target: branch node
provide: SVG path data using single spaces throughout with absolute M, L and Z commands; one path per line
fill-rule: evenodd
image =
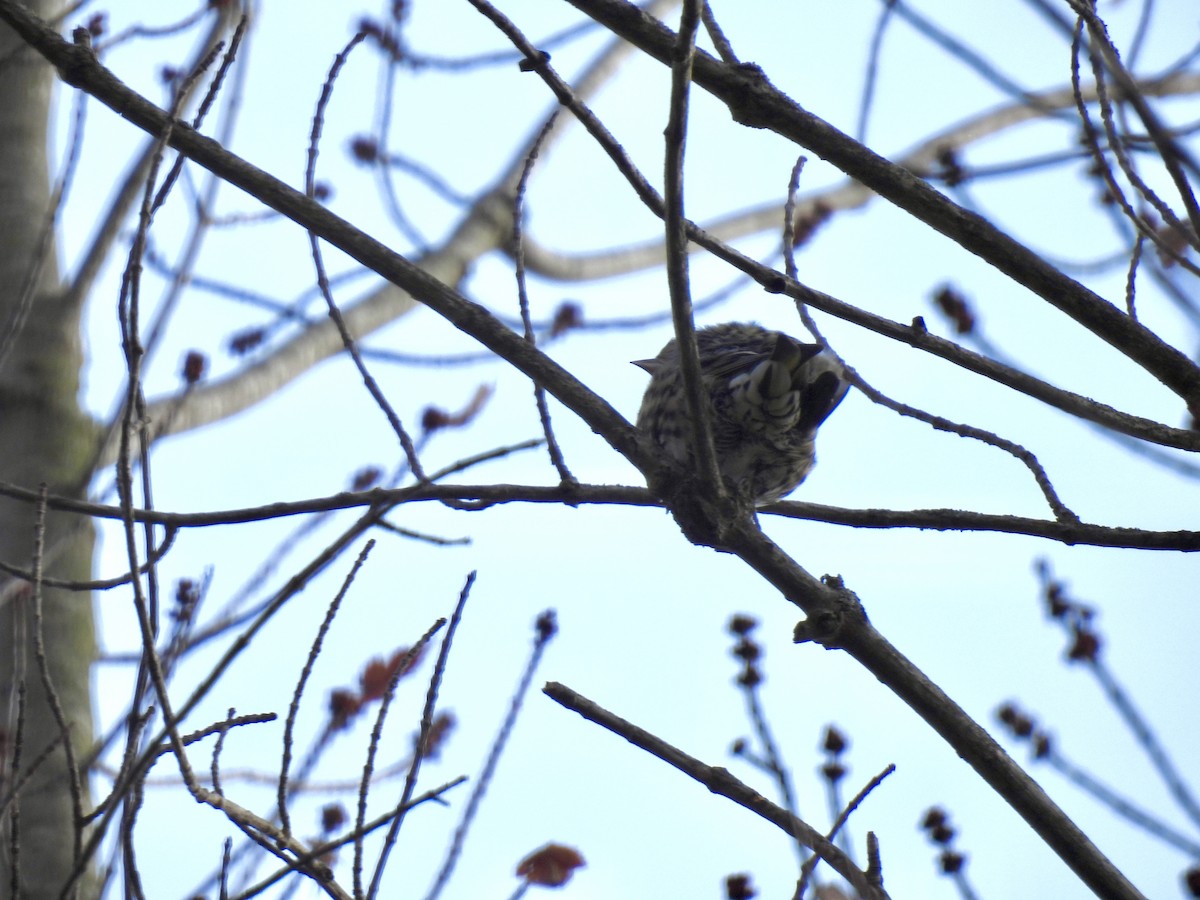
M 816 610 L 795 626 L 793 634 L 794 643 L 816 642 L 827 649 L 843 649 L 840 637 L 843 633 L 854 633 L 860 626 L 868 624 L 866 612 L 856 594 L 846 587 L 841 576 L 827 574 L 820 579 L 825 587 L 831 589 L 828 593 L 828 604 L 824 609 Z
M 535 57 L 525 57 L 519 61 L 518 67 L 521 72 L 535 72 L 545 69 L 549 63 L 551 58 L 549 53 L 545 51 L 539 51 Z
M 722 552 L 729 552 L 732 537 L 739 529 L 739 525 L 754 515 L 749 499 L 731 492 L 712 491 L 712 486 L 691 475 L 683 475 L 665 484 L 658 482 L 651 488 L 666 500 L 670 510 L 685 537 L 693 544 L 712 548 Z

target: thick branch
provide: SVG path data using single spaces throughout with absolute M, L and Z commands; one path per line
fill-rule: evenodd
M 870 624 L 857 598 L 838 583 L 827 584 L 817 581 L 751 523 L 742 522 L 726 532 L 731 550 L 809 615 L 797 629 L 797 640 L 814 640 L 826 647 L 844 649 L 925 720 L 999 795 L 1009 803 L 1096 895 L 1108 898 L 1142 898 L 1141 894 L 1038 785 L 989 734 Z
M 88 92 L 125 118 L 152 135 L 169 133 L 168 144 L 210 171 L 265 203 L 378 273 L 476 339 L 531 378 L 546 385 L 547 389 L 641 469 L 655 468 L 658 464 L 641 450 L 635 430 L 609 403 L 497 320 L 484 307 L 465 298 L 426 271 L 284 183 L 225 150 L 220 145 L 179 122 L 171 123 L 166 113 L 123 84 L 97 60 L 89 48 L 66 43 L 56 32 L 11 0 L 0 0 L 0 18 L 9 23 L 26 41 L 58 68 L 63 80 Z
M 702 52 L 696 52 L 694 82 L 728 105 L 735 120 L 746 126 L 770 130 L 810 150 L 1009 276 L 1141 365 L 1189 404 L 1200 405 L 1200 369 L 1185 355 L 1107 301 L 1069 277 L 981 217 L 957 205 L 916 175 L 870 150 L 806 110 L 773 86 L 756 66 L 730 66 Z M 576 7 L 669 67 L 676 36 L 658 21 L 624 0 L 569 0 Z

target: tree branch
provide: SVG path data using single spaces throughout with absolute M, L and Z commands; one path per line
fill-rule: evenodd
M 678 769 L 716 794 L 723 796 L 770 822 L 814 851 L 854 887 L 859 897 L 883 900 L 888 896 L 883 890 L 869 883 L 864 873 L 859 871 L 848 857 L 824 836 L 802 820 L 776 805 L 737 779 L 726 769 L 707 765 L 634 724 L 618 716 L 560 683 L 550 682 L 544 686 L 543 693 L 562 706 L 603 727 Z
M 173 124 L 165 112 L 123 84 L 95 58 L 89 47 L 70 44 L 13 0 L 0 0 L 0 17 L 58 69 L 64 81 L 86 91 L 138 127 L 154 135 L 169 133 L 168 144 L 210 171 L 296 222 L 383 276 L 399 288 L 394 299 L 401 304 L 423 303 L 546 388 L 644 472 L 662 465 L 640 448 L 635 429 L 614 408 L 572 375 L 498 321 L 484 307 L 463 297 L 440 280 L 438 271 L 424 259 L 418 266 L 294 189 L 177 121 Z M 353 334 L 372 320 L 379 322 L 378 310 L 359 305 L 345 311 L 346 324 Z M 295 374 L 283 372 L 277 359 L 263 364 L 256 375 L 276 387 Z M 320 351 L 312 340 L 292 343 L 291 351 L 311 366 Z M 313 329 L 327 335 L 326 356 L 342 346 L 332 323 Z M 445 263 L 461 272 L 464 262 L 461 251 Z M 237 408 L 244 408 L 265 394 L 258 391 L 253 399 L 243 392 Z M 462 226 L 479 230 L 484 224 L 475 218 Z
M 773 86 L 756 66 L 730 66 L 698 50 L 695 61 L 694 82 L 728 105 L 735 120 L 748 127 L 769 129 L 811 151 L 1035 293 L 1137 363 L 1191 405 L 1200 405 L 1200 369 L 1183 353 L 1160 339 L 1155 333 L 1125 315 L 1123 311 L 1069 277 L 981 217 L 952 202 L 914 174 L 870 150 L 806 110 Z M 576 7 L 669 67 L 676 35 L 651 16 L 623 0 L 569 0 Z
M 317 498 L 273 503 L 255 507 L 187 513 L 133 509 L 134 521 L 164 526 L 172 530 L 258 522 L 272 519 L 349 509 L 375 508 L 385 509 L 405 503 L 457 501 L 478 510 L 506 503 L 609 505 L 615 504 L 662 508 L 663 503 L 644 487 L 588 484 L 550 486 L 519 484 L 441 484 L 423 484 L 399 489 L 341 493 Z M 782 501 L 757 510 L 759 514 L 861 528 L 1005 533 L 1039 537 L 1065 544 L 1134 549 L 1200 552 L 1200 530 L 1156 530 L 1062 521 L 943 508 L 907 510 L 853 509 L 799 501 Z M 47 508 L 71 512 L 93 518 L 121 520 L 121 508 L 52 495 L 47 498 Z M 0 495 L 35 504 L 36 492 L 0 481 Z M 62 583 L 66 587 L 82 590 L 101 589 L 127 583 L 129 575 L 98 582 Z M 13 566 L 4 568 L 19 579 L 30 580 L 28 572 Z

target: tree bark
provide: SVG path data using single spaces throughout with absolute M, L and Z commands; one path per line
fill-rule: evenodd
M 23 45 L 6 26 L 0 26 L 0 59 L 6 60 L 0 80 L 0 283 L 0 345 L 8 349 L 0 363 L 0 479 L 35 489 L 44 482 L 52 492 L 84 496 L 94 438 L 94 428 L 79 404 L 81 366 L 80 309 L 62 297 L 53 233 L 47 219 L 51 196 L 47 156 L 53 69 L 42 57 Z M 4 707 L 0 797 L 4 797 L 47 746 L 58 744 L 23 786 L 1 819 L 0 894 L 10 895 L 14 863 L 19 869 L 19 896 L 31 900 L 58 896 L 74 865 L 76 825 L 62 732 L 50 703 L 36 648 L 37 631 L 42 633 L 48 678 L 61 706 L 77 755 L 86 756 L 92 745 L 90 669 L 96 653 L 91 594 L 49 589 L 42 590 L 40 623 L 29 584 L 0 573 L 0 703 Z M 90 579 L 94 536 L 85 519 L 55 513 L 46 518 L 44 575 L 61 579 Z M 30 570 L 33 555 L 36 511 L 26 504 L 0 499 L 0 560 Z M 28 4 L 36 14 L 47 18 L 55 12 L 53 0 L 33 0 Z M 20 771 L 12 771 L 13 749 L 20 740 Z M 24 715 L 18 724 L 18 697 L 24 685 Z

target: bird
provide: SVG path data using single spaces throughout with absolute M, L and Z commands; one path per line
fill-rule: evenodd
M 821 344 L 800 342 L 785 334 L 748 323 L 731 322 L 700 328 L 695 334 L 700 360 L 701 395 L 710 403 L 713 441 L 720 473 L 734 494 L 760 508 L 791 493 L 807 476 L 815 464 L 815 439 L 818 428 L 842 401 L 851 386 L 838 359 Z M 694 467 L 691 449 L 693 439 L 677 342 L 672 338 L 655 358 L 632 361 L 651 375 L 637 418 L 637 427 L 671 459 L 689 469 Z

